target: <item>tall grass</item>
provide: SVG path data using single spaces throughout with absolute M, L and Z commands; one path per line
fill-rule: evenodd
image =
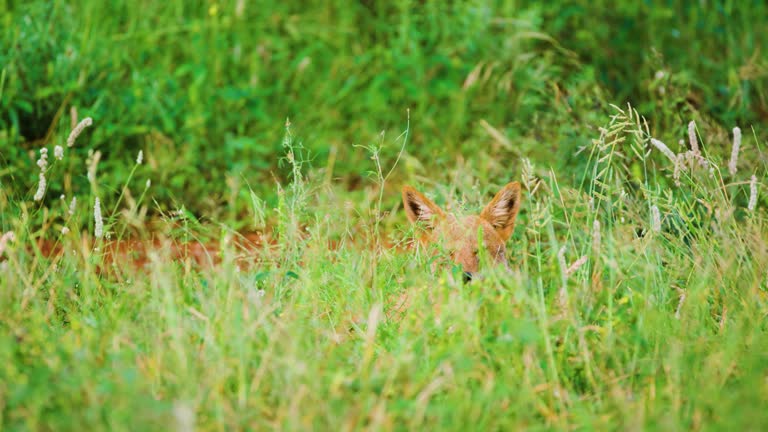
M 285 127 L 283 153 L 292 179 L 275 185 L 279 202 L 271 210 L 255 199 L 254 211 L 267 215 L 266 240 L 244 251 L 230 226 L 204 226 L 182 209 L 160 221 L 164 229 L 152 229 L 136 216 L 140 201 L 103 208 L 109 238 L 94 239 L 94 217 L 85 201 L 70 219 L 67 200 L 37 208 L 46 223 L 40 226 L 30 223 L 31 193 L 24 199 L 0 194 L 5 209 L 1 227 L 16 234 L 0 254 L 0 422 L 7 430 L 192 430 L 270 429 L 291 430 L 407 430 L 610 429 L 763 429 L 766 424 L 768 335 L 765 328 L 768 252 L 764 191 L 766 169 L 739 161 L 739 170 L 731 176 L 726 157 L 706 153 L 709 148 L 729 148 L 730 138 L 700 133 L 703 163 L 677 165 L 678 155 L 672 161 L 653 147 L 649 124 L 632 106 L 617 108 L 578 156 L 587 161 L 581 184 L 567 186 L 551 169 L 526 161 L 519 176 L 528 190 L 509 253 L 513 271 L 486 268 L 484 278 L 467 285 L 456 282 L 448 270 L 430 270 L 432 257 L 386 243 L 407 244 L 412 237 L 397 207 L 387 211 L 382 197 L 396 195 L 383 154 L 399 155 L 406 136 L 387 138 L 370 145 L 372 177 L 358 200 L 341 204 L 346 194 L 319 172 L 303 173 L 302 143 Z M 141 265 L 130 252 L 115 259 L 110 250 L 126 227 L 157 241 Z M 508 177 L 465 190 L 459 203 L 450 196 L 437 197 L 474 212 Z M 170 246 L 199 238 L 211 238 L 216 246 L 202 266 Z M 72 173 L 56 165 L 83 171 L 73 152 L 49 167 L 48 185 L 64 184 Z M 745 134 L 740 158 L 765 160 L 754 142 Z M 123 192 L 128 199 L 145 188 L 143 179 L 126 179 Z M 59 252 L 43 255 L 36 241 L 55 236 Z M 477 184 L 471 173 L 461 171 L 461 183 Z M 448 184 L 434 190 L 453 191 Z
M 765 136 L 767 65 L 760 54 L 767 43 L 768 6 L 724 1 L 710 4 L 571 1 L 552 5 L 520 1 L 295 3 L 228 1 L 0 2 L 0 430 L 515 430 L 519 429 L 762 430 L 768 425 L 768 335 L 768 247 Z M 434 254 L 410 246 L 416 239 L 400 209 L 399 186 L 416 183 L 442 206 L 473 213 L 502 185 L 517 178 L 527 189 L 517 227 L 508 247 L 511 272 L 484 266 L 483 278 L 461 285 L 439 244 Z

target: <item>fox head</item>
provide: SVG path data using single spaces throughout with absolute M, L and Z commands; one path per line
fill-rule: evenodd
M 521 188 L 519 182 L 511 182 L 504 186 L 486 206 L 479 215 L 459 217 L 446 213 L 432 201 L 410 186 L 404 186 L 402 190 L 403 203 L 408 219 L 413 223 L 422 223 L 425 229 L 424 235 L 420 239 L 423 244 L 440 242 L 450 252 L 452 261 L 461 267 L 464 273 L 464 280 L 469 281 L 476 275 L 479 269 L 478 250 L 482 247 L 488 254 L 493 263 L 507 266 L 506 253 L 506 243 L 513 231 L 521 200 Z M 477 244 L 480 236 L 483 244 Z M 479 237 L 478 230 L 483 231 Z

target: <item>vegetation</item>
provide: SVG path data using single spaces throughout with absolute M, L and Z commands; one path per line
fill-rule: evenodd
M 765 209 L 768 64 L 761 53 L 768 47 L 768 4 L 727 2 L 563 2 L 554 6 L 530 2 L 245 2 L 0 1 L 0 424 L 4 430 L 234 430 L 245 429 L 316 430 L 714 429 L 759 430 L 768 426 L 768 332 L 768 228 Z M 509 247 L 510 272 L 485 264 L 482 278 L 466 285 L 443 257 L 449 250 L 428 251 L 414 244 L 419 232 L 407 223 L 400 204 L 400 186 L 413 184 L 452 211 L 474 212 L 511 179 L 523 182 L 526 197 Z

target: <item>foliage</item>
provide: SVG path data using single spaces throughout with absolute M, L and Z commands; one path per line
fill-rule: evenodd
M 231 201 L 228 186 L 245 183 L 274 204 L 274 178 L 285 180 L 288 173 L 277 166 L 283 123 L 290 117 L 296 133 L 306 145 L 311 166 L 354 190 L 365 173 L 365 153 L 353 145 L 375 142 L 383 129 L 390 138 L 404 128 L 408 110 L 414 127 L 402 176 L 424 175 L 437 181 L 451 181 L 430 174 L 464 160 L 486 180 L 511 174 L 509 164 L 525 155 L 536 163 L 550 164 L 568 179 L 582 168 L 572 157 L 576 149 L 588 142 L 611 104 L 633 103 L 661 130 L 671 134 L 700 110 L 708 122 L 729 129 L 736 123 L 746 126 L 765 121 L 768 108 L 766 93 L 768 65 L 760 54 L 768 44 L 768 34 L 758 30 L 768 18 L 768 7 L 759 1 L 740 8 L 732 1 L 703 7 L 686 2 L 659 4 L 625 2 L 618 5 L 581 1 L 552 5 L 514 1 L 422 2 L 289 2 L 203 1 L 17 2 L 7 1 L 0 13 L 0 140 L 0 158 L 6 166 L 0 180 L 20 196 L 29 193 L 37 179 L 26 175 L 34 158 L 25 156 L 40 147 L 60 144 L 71 128 L 68 112 L 72 105 L 99 124 L 75 149 L 83 158 L 89 149 L 101 150 L 106 182 L 116 194 L 127 162 L 142 148 L 148 156 L 144 171 L 157 184 L 153 195 L 162 210 L 174 209 L 180 201 L 197 216 L 224 217 L 223 207 L 233 205 L 242 216 L 250 197 L 242 192 Z M 511 161 L 496 167 L 479 155 L 477 148 L 489 149 L 493 159 Z M 86 183 L 84 176 L 76 176 L 72 182 Z

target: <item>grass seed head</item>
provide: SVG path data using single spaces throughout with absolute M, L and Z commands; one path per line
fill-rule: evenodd
M 655 147 L 668 158 L 675 164 L 677 160 L 675 153 L 671 150 L 669 148 L 666 144 L 654 138 L 651 138 L 651 144 Z
M 693 120 L 688 123 L 688 131 L 690 147 L 694 154 L 694 155 L 699 156 L 700 154 L 700 150 L 698 140 L 696 134 L 696 124 Z
M 34 200 L 36 201 L 40 201 L 43 199 L 45 192 L 47 184 L 46 180 L 45 175 L 42 171 L 39 175 L 39 181 L 37 190 L 34 196 Z
M 101 210 L 100 201 L 98 197 L 95 199 L 94 210 L 94 234 L 96 238 L 101 238 L 103 235 L 103 222 Z
M 735 175 L 737 171 L 737 166 L 742 136 L 741 135 L 741 131 L 739 127 L 734 127 L 733 132 L 733 144 L 732 148 L 731 157 L 728 165 L 730 174 Z
M 570 276 L 573 274 L 587 262 L 588 258 L 585 254 L 571 264 L 571 265 L 566 271 L 566 276 Z
M 77 109 L 75 106 L 71 106 L 70 111 L 70 116 L 71 124 L 70 129 L 74 129 L 77 127 L 78 121 L 78 114 Z
M 653 232 L 658 233 L 661 231 L 661 220 L 659 208 L 655 204 L 651 208 L 651 227 Z
M 85 128 L 92 125 L 92 118 L 86 117 L 75 126 L 72 130 L 67 140 L 67 147 L 72 147 L 75 143 L 76 140 Z
M 750 196 L 748 204 L 748 211 L 754 211 L 756 207 L 758 195 L 758 190 L 757 179 L 755 175 L 752 174 L 750 184 Z

